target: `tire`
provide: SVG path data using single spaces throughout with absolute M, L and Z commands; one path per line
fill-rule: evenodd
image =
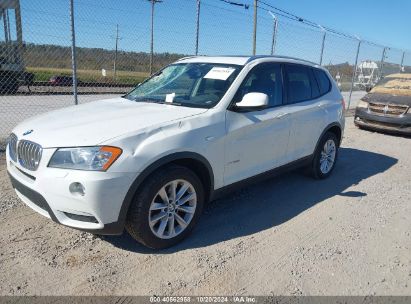
M 204 189 L 200 180 L 197 175 L 187 168 L 175 165 L 171 165 L 160 169 L 148 177 L 136 194 L 129 209 L 126 222 L 126 230 L 135 240 L 152 249 L 162 249 L 173 246 L 181 241 L 189 235 L 201 215 L 204 203 Z M 172 193 L 176 193 L 176 198 L 174 201 Z M 174 184 L 176 191 L 172 191 Z M 182 193 L 185 188 L 187 188 L 184 193 Z M 165 201 L 169 201 L 168 205 Z
M 331 132 L 326 132 L 321 139 L 315 152 L 310 169 L 311 176 L 316 179 L 324 179 L 330 176 L 330 175 L 334 169 L 336 162 L 338 158 L 338 140 L 335 134 Z M 330 153 L 327 158 L 328 162 L 326 162 L 328 166 L 324 165 L 325 160 L 321 157 L 326 153 L 326 143 L 330 145 L 329 148 L 333 148 L 335 152 L 332 152 L 332 149 L 330 149 Z

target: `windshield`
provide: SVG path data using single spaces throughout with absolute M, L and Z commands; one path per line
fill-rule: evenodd
M 241 69 L 242 66 L 210 63 L 181 63 L 179 64 L 173 64 L 166 67 L 138 86 L 135 89 L 125 96 L 125 98 L 139 102 L 167 103 L 176 105 L 208 108 L 212 107 L 218 103 L 230 86 Z

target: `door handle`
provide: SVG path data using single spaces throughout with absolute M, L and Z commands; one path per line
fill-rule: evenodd
M 290 114 L 288 113 L 280 113 L 274 118 L 281 119 L 288 116 Z

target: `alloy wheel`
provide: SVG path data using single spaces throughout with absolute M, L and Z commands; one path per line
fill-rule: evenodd
M 197 204 L 197 194 L 192 184 L 185 180 L 180 179 L 169 182 L 158 191 L 151 203 L 149 211 L 149 225 L 151 230 L 158 238 L 165 239 L 169 239 L 175 237 L 181 233 L 187 228 L 194 216 Z
M 335 161 L 336 153 L 336 145 L 334 141 L 335 140 L 330 139 L 325 142 L 325 143 L 321 152 L 320 163 L 320 169 L 323 174 L 326 174 L 330 172 L 333 167 Z

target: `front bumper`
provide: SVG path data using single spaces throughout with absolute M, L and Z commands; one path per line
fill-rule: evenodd
M 33 172 L 26 170 L 9 159 L 7 150 L 6 156 L 8 172 L 12 185 L 20 199 L 30 208 L 60 224 L 81 230 L 98 234 L 122 234 L 124 227 L 124 222 L 120 217 L 120 212 L 127 193 L 135 177 L 127 173 L 94 172 L 86 171 L 55 169 L 44 166 Z M 69 185 L 74 182 L 81 182 L 85 189 L 85 195 L 73 194 L 69 191 Z
M 370 113 L 365 109 L 359 109 L 357 108 L 355 112 L 354 123 L 358 126 L 363 128 L 392 133 L 408 135 L 411 135 L 411 115 L 407 114 L 399 116 L 386 116 L 378 115 Z

